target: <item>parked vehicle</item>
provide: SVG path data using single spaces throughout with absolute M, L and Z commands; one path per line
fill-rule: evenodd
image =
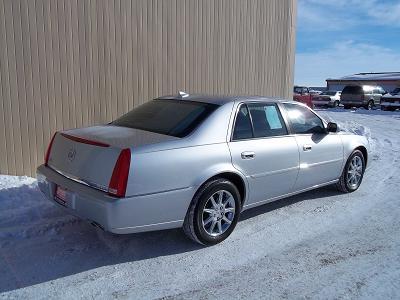
M 400 87 L 398 87 L 389 93 L 384 95 L 381 99 L 381 109 L 384 110 L 388 110 L 393 111 L 400 107 Z
M 230 235 L 238 221 L 240 213 L 244 210 L 322 186 L 333 184 L 342 192 L 352 192 L 358 189 L 362 181 L 368 158 L 366 138 L 338 130 L 337 124 L 327 122 L 307 106 L 290 100 L 286 101 L 260 97 L 228 97 L 186 96 L 166 96 L 151 101 L 136 108 L 109 124 L 57 132 L 50 143 L 45 158 L 45 163 L 37 168 L 38 187 L 50 201 L 102 229 L 119 234 L 183 227 L 185 233 L 196 242 L 209 245 L 219 243 Z
M 319 95 L 323 92 L 319 90 L 316 90 L 309 88 L 309 92 L 312 96 Z
M 313 102 L 314 106 L 319 106 L 338 107 L 340 103 L 340 101 L 341 91 L 324 91 L 326 92 L 322 92 L 319 96 L 314 96 L 313 98 Z
M 294 88 L 293 92 L 294 92 L 293 96 L 293 100 L 299 102 L 303 103 L 310 107 L 311 108 L 313 108 L 312 98 L 313 96 L 310 92 L 310 91 L 308 87 L 298 86 L 294 86 Z
M 382 95 L 386 93 L 383 88 L 379 86 L 361 85 L 349 85 L 344 87 L 340 99 L 341 103 L 343 104 L 345 109 L 353 107 L 363 107 L 369 110 L 378 105 L 380 105 Z

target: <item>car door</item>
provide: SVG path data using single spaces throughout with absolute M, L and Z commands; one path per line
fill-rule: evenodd
M 374 104 L 376 105 L 380 104 L 380 100 L 382 95 L 380 90 L 377 86 L 375 89 L 374 87 L 373 94 Z
M 339 178 L 340 176 L 343 164 L 343 145 L 340 136 L 336 133 L 327 133 L 323 121 L 311 110 L 304 106 L 292 103 L 284 103 L 287 118 L 289 122 L 291 130 L 294 135 L 298 145 L 300 155 L 298 179 L 295 184 L 294 191 L 300 191 L 318 185 L 330 182 Z
M 284 194 L 290 193 L 293 189 L 298 174 L 299 154 L 295 136 L 289 136 L 287 127 L 279 109 L 275 103 L 250 103 L 248 104 L 241 104 L 237 112 L 232 135 L 229 145 L 233 166 L 245 175 L 248 180 L 249 188 L 248 199 L 245 205 L 255 205 L 261 202 L 266 202 Z

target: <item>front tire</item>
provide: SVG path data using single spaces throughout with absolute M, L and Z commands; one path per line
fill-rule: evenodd
M 186 235 L 195 242 L 205 245 L 214 245 L 223 241 L 232 233 L 238 221 L 241 209 L 241 197 L 239 191 L 233 183 L 225 179 L 215 179 L 204 184 L 196 193 L 191 203 L 185 218 L 183 229 Z
M 346 193 L 354 192 L 358 189 L 362 181 L 365 170 L 365 159 L 363 153 L 359 150 L 354 150 L 347 161 L 341 176 L 336 186 L 339 191 Z

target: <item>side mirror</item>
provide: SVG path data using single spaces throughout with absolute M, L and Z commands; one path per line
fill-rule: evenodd
M 327 129 L 326 127 L 328 133 L 331 132 L 336 132 L 338 131 L 338 127 L 337 123 L 331 122 L 330 121 L 327 125 Z

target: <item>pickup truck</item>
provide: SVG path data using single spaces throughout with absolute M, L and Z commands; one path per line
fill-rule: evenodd
M 293 100 L 299 102 L 303 103 L 312 108 L 314 107 L 313 104 L 312 100 L 313 96 L 310 92 L 310 90 L 308 87 L 298 86 L 294 86 L 293 95 Z
M 397 88 L 390 92 L 382 96 L 381 101 L 381 108 L 382 110 L 386 110 L 393 111 L 399 108 L 400 108 L 400 87 L 397 87 Z

